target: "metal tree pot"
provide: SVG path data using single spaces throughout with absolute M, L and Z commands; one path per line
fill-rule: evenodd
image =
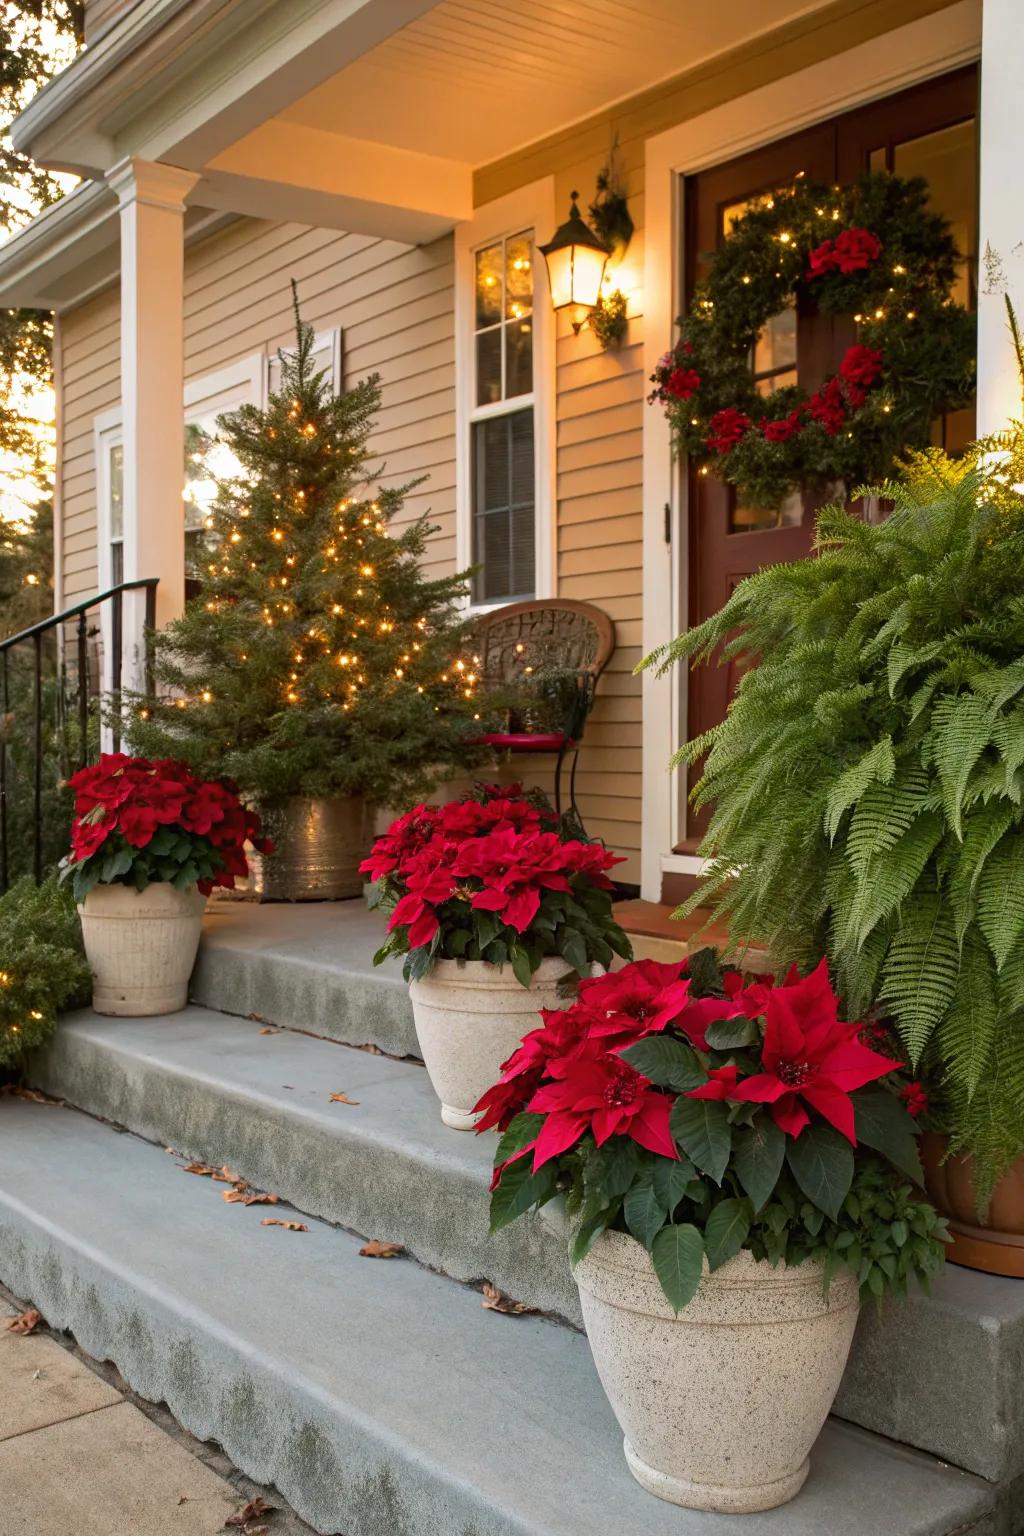
M 357 867 L 367 853 L 370 839 L 370 822 L 363 799 L 357 797 L 331 798 L 295 797 L 279 804 L 259 807 L 265 833 L 274 842 L 275 852 L 265 858 L 254 850 L 249 854 L 251 893 L 260 901 L 309 901 L 353 898 L 362 895 L 364 880 Z

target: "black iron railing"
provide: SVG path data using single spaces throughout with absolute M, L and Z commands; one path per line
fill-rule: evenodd
M 61 799 L 63 780 L 98 754 L 103 716 L 107 718 L 115 751 L 120 747 L 119 709 L 123 678 L 124 593 L 145 592 L 145 632 L 140 637 L 145 692 L 152 692 L 149 637 L 155 624 L 156 577 L 122 583 L 0 641 L 0 891 L 7 890 L 13 879 L 30 872 L 38 883 L 49 861 L 49 847 L 66 829 L 54 824 L 67 816 L 66 796 Z M 105 605 L 109 610 L 108 655 L 103 656 L 102 617 Z

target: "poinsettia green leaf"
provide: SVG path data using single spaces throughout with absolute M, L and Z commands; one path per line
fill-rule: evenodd
M 749 1127 L 737 1127 L 734 1132 L 734 1164 L 739 1181 L 751 1201 L 755 1212 L 761 1210 L 775 1189 L 785 1156 L 787 1138 L 767 1113 L 761 1113 Z
M 751 1210 L 749 1200 L 730 1198 L 717 1202 L 705 1223 L 704 1242 L 709 1268 L 715 1270 L 741 1250 L 749 1232 L 751 1223 Z
M 652 1035 L 633 1044 L 620 1053 L 624 1060 L 656 1084 L 683 1092 L 701 1085 L 706 1079 L 706 1074 L 701 1067 L 695 1051 L 683 1042 L 664 1036 Z
M 699 1286 L 703 1269 L 704 1243 L 700 1230 L 689 1224 L 664 1226 L 654 1240 L 651 1252 L 656 1273 L 669 1303 L 677 1313 L 691 1301 Z
M 572 928 L 563 928 L 558 949 L 562 956 L 580 977 L 589 974 L 590 962 L 585 941 L 579 932 Z
M 495 1152 L 494 1165 L 499 1167 L 537 1138 L 544 1123 L 544 1116 L 523 1111 L 514 1116 L 500 1138 Z
M 809 1199 L 833 1219 L 837 1219 L 852 1182 L 854 1170 L 854 1157 L 852 1145 L 842 1134 L 830 1126 L 810 1125 L 805 1128 L 798 1137 L 789 1139 L 786 1152 L 788 1164 L 800 1188 Z
M 534 1206 L 540 1206 L 553 1197 L 558 1188 L 554 1163 L 545 1164 L 537 1173 L 533 1173 L 531 1159 L 524 1157 L 505 1169 L 491 1198 L 490 1217 L 490 1231 L 495 1233 Z
M 533 973 L 529 953 L 521 944 L 513 944 L 511 948 L 511 961 L 513 973 L 516 979 L 523 987 L 528 988 L 531 983 Z
M 623 1203 L 623 1213 L 628 1231 L 649 1250 L 657 1234 L 665 1225 L 668 1213 L 658 1196 L 651 1174 L 647 1173 L 633 1183 L 625 1195 Z
M 705 1029 L 705 1037 L 709 1046 L 717 1050 L 730 1050 L 744 1047 L 754 1043 L 758 1036 L 757 1026 L 753 1020 L 742 1018 L 714 1020 Z
M 675 1160 L 660 1156 L 656 1158 L 652 1168 L 654 1187 L 660 1201 L 670 1216 L 685 1194 L 688 1187 L 697 1177 L 696 1169 L 686 1156 L 681 1155 Z
M 623 1196 L 636 1176 L 640 1160 L 640 1152 L 636 1143 L 626 1136 L 613 1136 L 587 1160 L 586 1176 L 588 1184 L 601 1189 L 610 1201 Z
M 923 1186 L 923 1173 L 913 1120 L 893 1094 L 883 1090 L 869 1090 L 857 1093 L 853 1098 L 856 1134 L 858 1142 L 879 1152 L 917 1185 Z
M 679 1098 L 673 1108 L 670 1121 L 672 1135 L 700 1170 L 720 1184 L 729 1160 L 732 1140 L 732 1128 L 729 1122 L 726 1105 L 720 1101 Z

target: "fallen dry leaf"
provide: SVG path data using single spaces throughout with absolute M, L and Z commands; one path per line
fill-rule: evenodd
M 259 1032 L 262 1035 L 275 1035 L 281 1031 L 280 1029 L 270 1026 L 262 1027 Z
M 216 1182 L 221 1182 L 237 1186 L 245 1183 L 238 1175 L 225 1165 L 219 1168 L 200 1161 L 194 1161 L 182 1166 L 184 1171 L 194 1175 L 207 1177 Z
M 63 1107 L 65 1101 L 45 1094 L 40 1091 L 21 1085 L 7 1084 L 0 1090 L 5 1096 L 16 1097 L 31 1102 L 54 1107 Z
M 382 1056 L 386 1053 L 379 1047 L 372 1043 L 366 1043 L 356 1046 L 355 1048 L 373 1055 Z
M 253 1191 L 243 1184 L 225 1191 L 222 1197 L 226 1203 L 241 1203 L 247 1206 L 255 1204 L 267 1204 L 274 1205 L 279 1203 L 280 1197 L 275 1194 Z
M 250 1521 L 273 1512 L 275 1507 L 266 1502 L 262 1497 L 258 1496 L 248 1502 L 243 1509 L 228 1517 L 224 1523 L 224 1529 L 246 1527 Z M 256 1532 L 250 1532 L 250 1536 L 256 1536 Z
M 31 1334 L 43 1321 L 40 1311 L 33 1308 L 29 1308 L 17 1316 L 6 1321 L 6 1329 L 14 1334 L 25 1335 Z
M 510 1315 L 519 1315 L 535 1313 L 538 1309 L 508 1297 L 490 1282 L 485 1282 L 483 1286 L 483 1308 Z
M 261 1219 L 261 1226 L 269 1226 L 280 1227 L 290 1231 L 303 1232 L 309 1232 L 308 1225 L 294 1221 L 268 1217 Z
M 342 1103 L 348 1105 L 357 1106 L 360 1101 L 356 1101 L 352 1099 L 343 1091 L 338 1093 L 331 1093 L 329 1096 L 330 1102 Z
M 384 1259 L 389 1259 L 398 1255 L 404 1251 L 400 1244 L 370 1240 L 359 1251 L 360 1256 Z

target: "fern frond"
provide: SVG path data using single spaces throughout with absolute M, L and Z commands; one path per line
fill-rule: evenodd
M 937 1040 L 950 1084 L 962 1089 L 969 1102 L 989 1068 L 995 1043 L 1000 1012 L 996 969 L 987 945 L 972 931 L 963 947 L 958 980 L 950 1009 L 938 1028 Z
M 997 968 L 1001 970 L 1012 951 L 1024 937 L 1024 834 L 1014 831 L 1006 835 L 990 855 L 980 875 L 977 886 L 977 923 L 994 957 Z
M 830 840 L 834 841 L 843 816 L 847 809 L 858 801 L 872 782 L 876 781 L 887 785 L 892 783 L 896 766 L 891 737 L 886 734 L 858 760 L 841 774 L 828 793 L 826 808 L 825 831 Z
M 960 956 L 955 930 L 948 906 L 938 894 L 919 894 L 907 908 L 891 942 L 882 970 L 880 997 L 891 1009 L 912 1062 L 916 1066 L 932 1035 L 951 1005 L 958 981 Z
M 982 754 L 993 741 L 994 719 L 991 707 L 982 699 L 972 694 L 959 694 L 942 698 L 933 706 L 932 727 L 934 759 L 943 791 L 943 802 L 947 817 L 958 837 L 962 837 L 962 817 L 964 792 L 972 771 Z

